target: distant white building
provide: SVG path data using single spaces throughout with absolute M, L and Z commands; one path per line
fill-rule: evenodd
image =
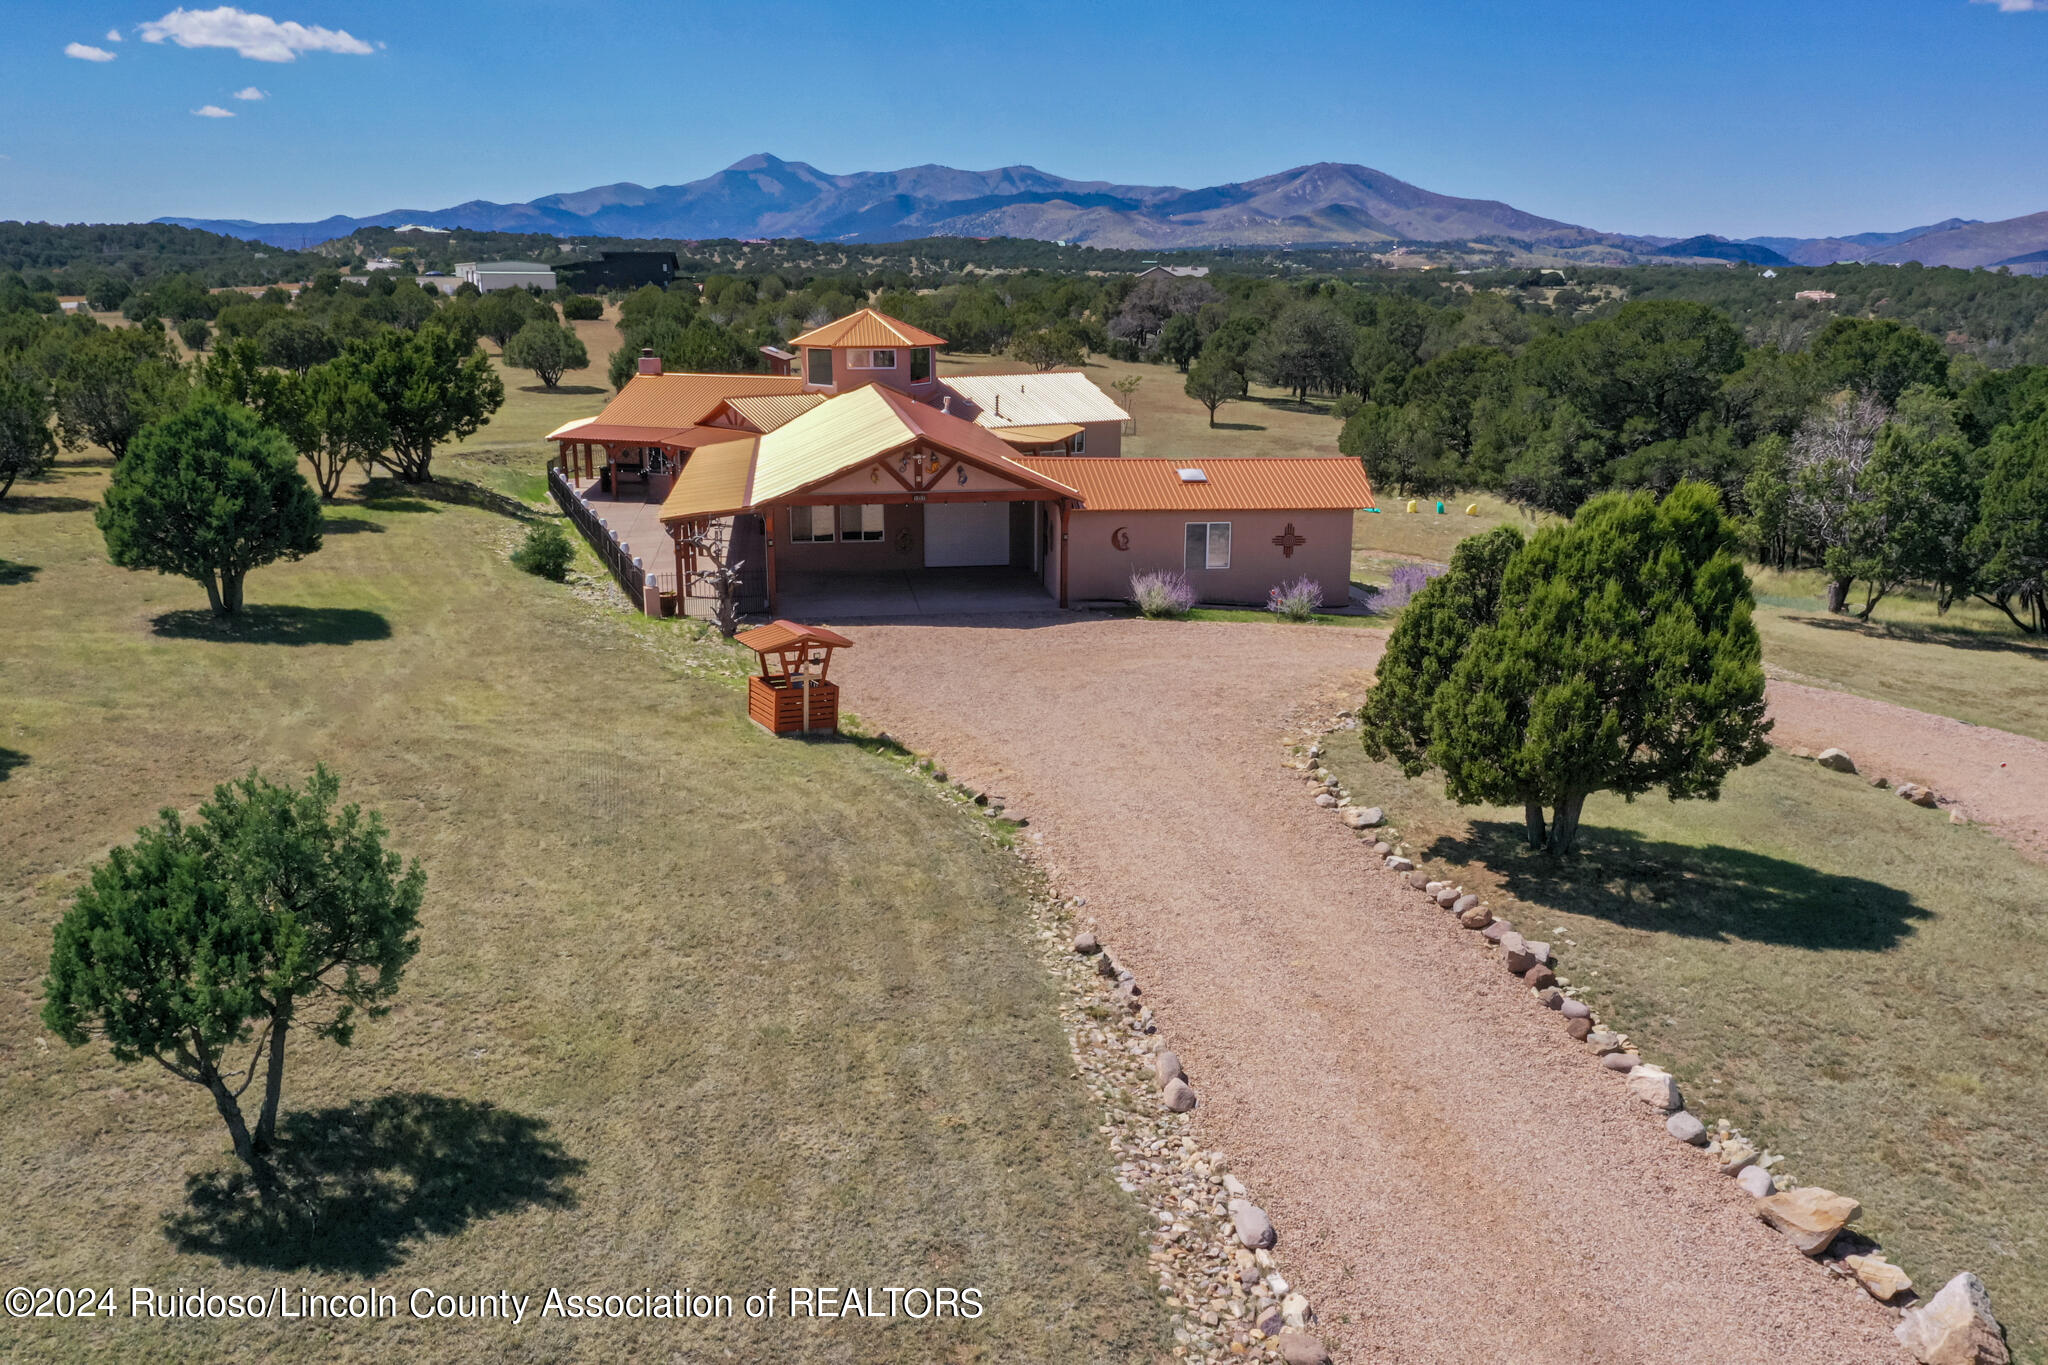
M 409 223 L 396 227 L 394 231 L 400 233 L 422 233 L 440 235 L 447 235 L 452 230 L 421 224 Z
M 1832 301 L 1837 297 L 1834 292 L 1822 290 L 1803 290 L 1795 293 L 1795 299 L 1803 301 Z
M 366 272 L 397 271 L 404 268 L 401 262 L 392 257 L 375 257 L 366 261 L 364 267 Z
M 1773 269 L 1767 269 L 1762 272 L 1762 278 L 1769 279 L 1777 278 L 1777 272 Z
M 556 276 L 553 269 L 531 262 L 462 262 L 454 265 L 454 273 L 459 281 L 472 284 L 480 291 L 486 293 L 501 289 L 534 287 L 546 291 L 556 288 Z
M 1138 272 L 1136 278 L 1141 280 L 1151 278 L 1173 279 L 1204 278 L 1210 273 L 1208 266 L 1170 266 L 1153 264 Z

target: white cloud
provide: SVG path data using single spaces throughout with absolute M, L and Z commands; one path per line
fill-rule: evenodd
M 109 30 L 105 36 L 107 41 L 118 43 L 124 40 L 118 27 Z
M 226 5 L 210 10 L 175 9 L 160 19 L 142 24 L 138 30 L 146 42 L 159 43 L 169 40 L 184 48 L 228 48 L 251 60 L 283 63 L 295 61 L 300 52 L 326 52 L 364 56 L 374 51 L 369 44 L 344 31 L 277 20 Z
M 244 88 L 234 93 L 233 98 L 242 101 L 260 101 L 268 98 L 267 92 L 253 85 Z
M 72 41 L 63 50 L 65 56 L 75 59 L 99 63 L 115 61 L 115 54 L 101 48 Z
M 2009 13 L 2032 12 L 2048 12 L 2048 0 L 1972 0 L 1972 3 L 1994 3 L 2001 12 Z
M 207 104 L 191 111 L 193 115 L 205 118 L 216 119 L 223 119 L 236 117 L 233 112 L 215 105 Z

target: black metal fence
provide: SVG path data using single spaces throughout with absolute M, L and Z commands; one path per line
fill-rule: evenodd
M 644 610 L 646 567 L 635 567 L 632 555 L 622 548 L 617 538 L 578 494 L 562 469 L 556 466 L 549 469 L 549 483 L 554 499 L 606 566 L 634 606 Z M 668 614 L 674 609 L 676 585 L 674 572 L 664 575 L 656 572 L 656 581 L 661 594 L 662 614 Z

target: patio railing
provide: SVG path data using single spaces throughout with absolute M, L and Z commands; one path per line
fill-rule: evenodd
M 645 566 L 645 549 L 638 559 L 575 489 L 572 482 L 559 466 L 549 467 L 549 483 L 552 496 L 606 566 L 630 601 L 646 614 L 671 615 L 680 609 L 674 573 L 650 572 Z M 648 591 L 651 578 L 654 592 Z

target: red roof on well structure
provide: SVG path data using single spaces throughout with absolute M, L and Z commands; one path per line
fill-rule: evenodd
M 1086 511 L 1255 511 L 1360 509 L 1377 505 L 1369 481 L 1359 461 L 1341 457 L 1267 458 L 1253 457 L 1162 459 L 1015 455 L 1015 462 L 1079 491 Z

